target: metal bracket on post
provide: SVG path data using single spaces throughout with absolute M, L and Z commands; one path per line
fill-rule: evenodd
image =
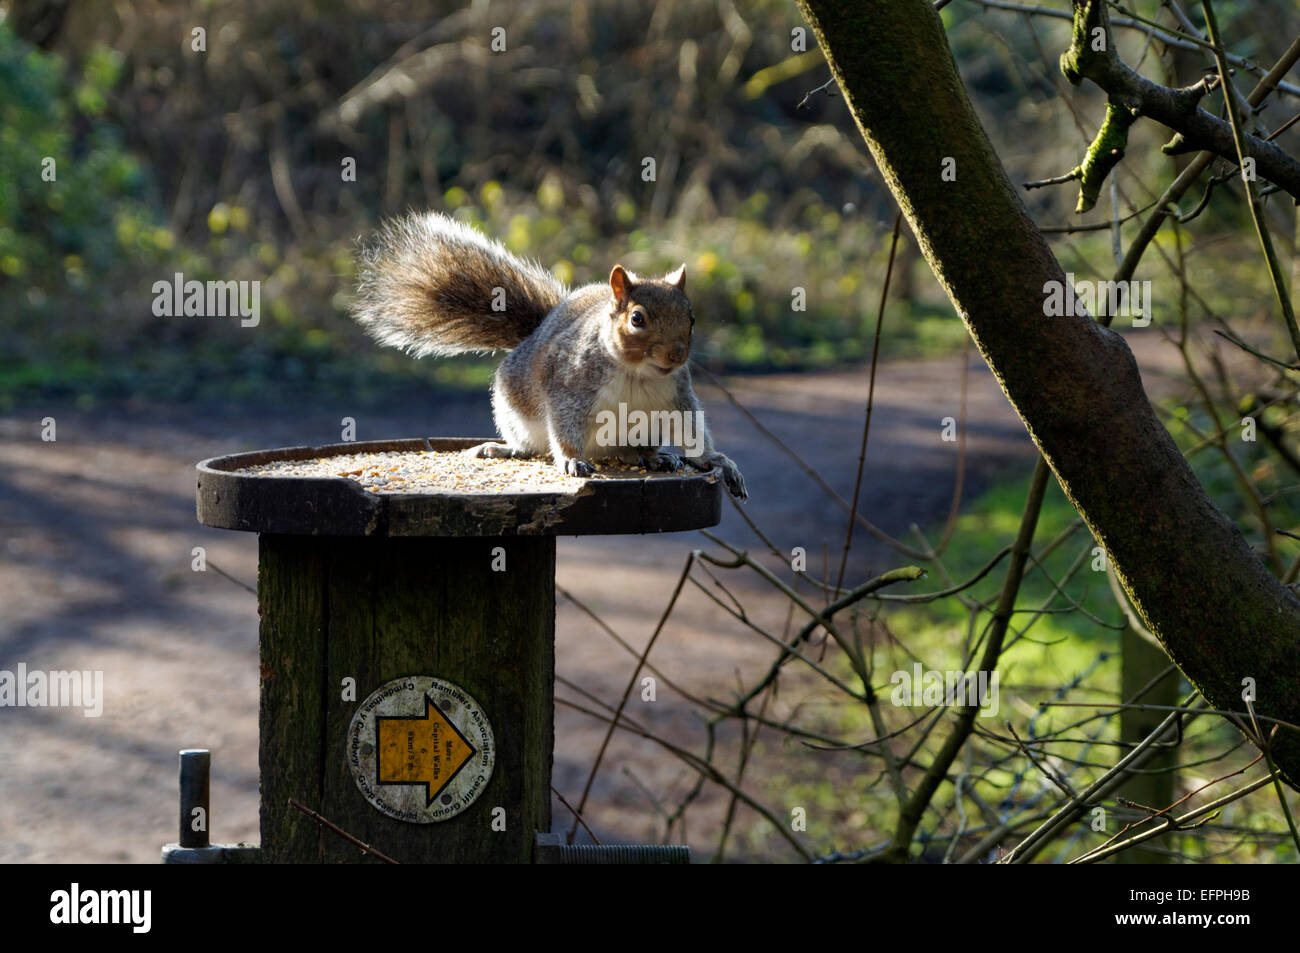
M 564 843 L 564 835 L 560 833 L 540 833 L 536 835 L 534 864 L 652 864 L 690 864 L 690 847 L 683 845 L 570 845 Z
M 186 749 L 180 751 L 179 786 L 180 797 L 179 840 L 162 847 L 162 864 L 200 864 L 255 863 L 258 859 L 259 849 L 252 845 L 214 845 L 209 842 L 210 810 L 210 751 L 206 749 Z

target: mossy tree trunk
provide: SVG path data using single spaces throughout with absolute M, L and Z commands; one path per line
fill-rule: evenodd
M 1044 316 L 1045 284 L 1067 280 L 1008 179 L 969 102 L 948 46 L 940 18 L 927 0 L 799 0 L 863 137 L 929 262 L 991 369 L 1072 503 L 1114 563 L 1120 580 L 1146 623 L 1187 677 L 1216 708 L 1243 711 L 1243 678 L 1257 685 L 1256 712 L 1300 724 L 1300 601 L 1266 570 L 1235 525 L 1214 507 L 1146 399 L 1134 359 L 1123 338 L 1087 316 Z M 1300 733 L 1282 728 L 1272 753 L 1293 784 L 1300 778 Z M 955 160 L 956 181 L 945 181 L 940 172 L 946 159 Z

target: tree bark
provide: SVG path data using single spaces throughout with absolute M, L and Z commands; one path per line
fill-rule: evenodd
M 1300 601 L 1266 570 L 1235 525 L 1212 504 L 1147 400 L 1133 356 L 1121 337 L 1085 315 L 1045 317 L 1046 283 L 1067 279 L 1007 177 L 970 104 L 946 41 L 941 19 L 926 0 L 799 0 L 856 123 L 930 264 L 984 357 L 1067 495 L 1108 555 L 1140 615 L 1187 677 L 1215 708 L 1244 712 L 1243 679 L 1254 679 L 1256 713 L 1300 724 Z M 1300 733 L 1283 726 L 1276 735 L 1271 754 L 1293 787 L 1300 778 Z M 940 177 L 945 157 L 956 160 L 956 181 Z

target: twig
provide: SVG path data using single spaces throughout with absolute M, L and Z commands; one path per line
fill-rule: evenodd
M 817 93 L 825 91 L 828 97 L 832 97 L 836 94 L 829 88 L 835 85 L 835 79 L 833 76 L 827 82 L 807 92 L 796 106 L 796 110 L 804 108 L 808 102 L 809 99 Z
M 611 722 L 594 761 L 576 810 L 574 825 L 569 831 L 566 840 L 570 845 L 576 832 L 581 812 L 585 807 L 586 801 L 615 727 L 615 723 L 626 705 L 646 660 L 674 607 L 696 557 L 696 553 L 692 552 L 686 561 L 670 599 L 641 655 L 620 701 L 615 718 Z
M 1023 578 L 1027 557 L 1041 509 L 1050 470 L 1044 458 L 1040 454 L 1030 485 L 1016 538 L 979 670 L 991 672 L 996 669 L 1002 650 L 1002 643 Z M 907 860 L 912 838 L 927 807 L 973 729 L 978 706 L 969 704 L 958 712 L 957 722 L 934 757 L 913 794 L 900 813 L 888 858 L 896 862 Z
M 1133 767 L 1139 767 L 1166 746 L 1162 740 L 1172 730 L 1179 731 L 1182 717 L 1187 710 L 1185 705 L 1173 711 L 1151 732 L 1128 753 L 1080 794 L 1078 801 L 1060 808 L 1003 858 L 999 863 L 1026 863 L 1069 824 L 1074 822 L 1085 806 L 1104 796 L 1124 781 Z M 1192 712 L 1197 715 L 1204 709 L 1199 704 Z M 1194 691 L 1187 701 L 1197 697 Z
M 836 586 L 837 590 L 842 588 L 853 535 L 865 462 L 865 457 L 872 415 L 883 316 L 894 265 L 902 220 L 902 213 L 899 209 L 895 217 L 886 272 L 882 287 L 873 341 L 867 400 L 857 469 L 842 555 Z
M 291 797 L 287 800 L 289 805 L 305 814 L 317 823 L 361 850 L 363 854 L 369 854 L 382 861 L 389 864 L 399 864 L 399 862 L 353 836 L 342 829 L 315 811 L 307 807 Z
M 1203 40 L 1158 24 L 1142 23 L 1127 17 L 1118 16 L 1110 18 L 1111 25 L 1153 33 L 1165 44 L 1176 48 L 1191 51 L 1208 49 L 1210 45 Z M 1067 20 L 1073 19 L 1071 12 L 1041 5 L 1031 5 L 1012 2 L 1008 0 L 966 0 L 987 8 Z M 1243 57 L 1227 53 L 1228 62 L 1253 74 L 1262 74 L 1265 70 Z M 1288 83 L 1279 83 L 1277 88 L 1292 95 L 1300 96 L 1300 86 Z
M 797 453 L 768 428 L 750 411 L 711 373 L 701 366 L 695 365 L 692 369 L 698 369 L 711 383 L 719 388 L 730 403 L 742 413 L 760 433 L 784 452 L 833 500 L 847 512 L 851 509 L 849 503 L 826 482 L 824 478 Z M 855 518 L 868 532 L 910 558 L 923 559 L 925 555 L 908 546 L 872 524 L 859 513 Z
M 560 801 L 562 805 L 572 813 L 575 819 L 588 834 L 596 845 L 601 844 L 598 838 L 580 814 L 563 796 L 552 784 L 551 790 L 555 797 Z
M 206 566 L 214 571 L 221 576 L 249 592 L 255 596 L 258 594 L 256 588 L 249 585 L 223 570 L 210 560 L 206 560 Z
M 609 723 L 612 727 L 633 733 L 656 743 L 684 761 L 703 776 L 734 793 L 745 803 L 769 821 L 780 835 L 806 860 L 813 860 L 813 854 L 788 830 L 788 826 L 780 822 L 766 807 L 738 788 L 708 761 L 642 728 L 635 727 L 623 717 L 606 715 L 562 698 L 556 698 L 556 704 L 566 706 L 574 710 Z
M 1203 791 L 1232 777 L 1242 774 L 1264 758 L 1262 752 L 1247 764 L 1233 771 L 1209 781 L 1175 801 L 1172 805 L 1155 812 L 1154 818 L 1145 817 L 1138 821 L 1129 823 L 1100 846 L 1078 858 L 1073 862 L 1090 862 L 1094 854 L 1110 846 L 1125 833 L 1149 819 L 1159 818 L 1163 815 L 1166 822 L 1170 821 L 1168 814 L 1175 808 Z M 1171 827 L 1177 828 L 1181 822 L 1174 821 L 1170 823 L 1166 823 L 1159 829 L 1162 831 Z
M 1255 192 L 1254 181 L 1243 174 L 1243 182 L 1253 223 L 1264 255 L 1271 280 L 1298 358 L 1300 358 L 1300 325 L 1297 321 L 1281 272 L 1281 268 Z M 1232 90 L 1227 63 L 1222 49 L 1218 26 L 1211 0 L 1202 0 L 1208 34 L 1213 46 L 1221 84 L 1225 91 L 1224 101 L 1230 124 L 1239 167 L 1245 168 L 1245 134 L 1242 128 Z M 1300 195 L 1293 194 L 1300 202 Z
M 1127 840 L 1112 845 L 1104 849 L 1098 848 L 1068 862 L 1072 864 L 1094 863 L 1141 843 L 1159 836 L 1168 830 L 1185 827 L 1198 818 L 1215 813 L 1224 806 L 1253 792 L 1269 783 L 1270 776 L 1266 775 L 1237 790 L 1197 809 L 1175 818 L 1165 818 L 1158 826 L 1134 835 Z

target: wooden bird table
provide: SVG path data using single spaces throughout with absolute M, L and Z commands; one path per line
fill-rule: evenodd
M 562 476 L 546 461 L 478 460 L 459 452 L 485 441 L 466 438 L 379 441 L 261 451 L 209 459 L 198 464 L 197 519 L 208 526 L 259 533 L 260 696 L 261 862 L 349 862 L 374 860 L 287 803 L 293 797 L 358 839 L 401 862 L 532 862 L 536 832 L 549 833 L 554 722 L 555 536 L 663 533 L 714 526 L 720 521 L 722 485 L 718 473 L 645 474 L 627 468 L 584 480 Z

